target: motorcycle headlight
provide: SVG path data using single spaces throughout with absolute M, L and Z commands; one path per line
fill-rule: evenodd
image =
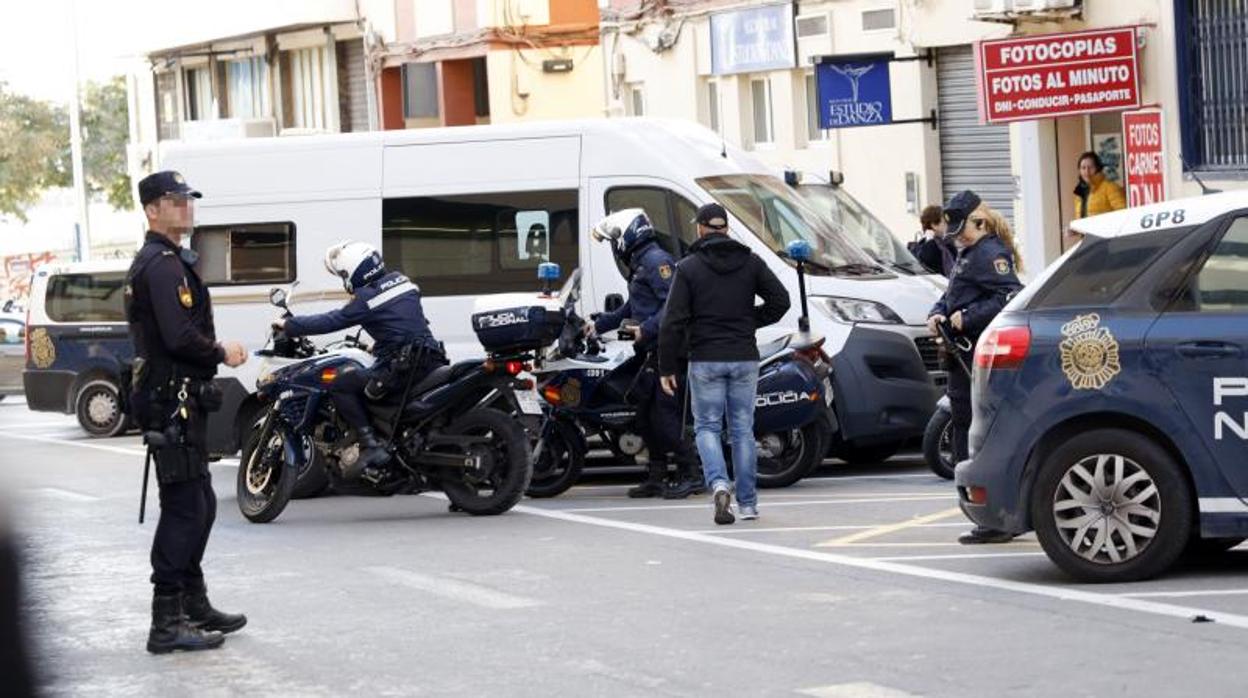
M 272 383 L 275 379 L 273 373 L 266 373 L 258 376 L 256 383 L 256 388 L 259 390 Z
M 850 323 L 901 324 L 904 322 L 899 315 L 886 305 L 873 301 L 839 297 L 817 297 L 811 299 L 811 302 L 833 320 Z

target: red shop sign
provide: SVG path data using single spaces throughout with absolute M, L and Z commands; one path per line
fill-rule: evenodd
M 1161 202 L 1166 198 L 1165 187 L 1164 131 L 1161 111 L 1158 108 L 1122 113 L 1124 140 L 1127 205 L 1132 207 Z
M 1135 108 L 1140 105 L 1139 68 L 1135 27 L 979 41 L 976 53 L 976 74 L 981 116 L 988 123 L 1024 120 Z

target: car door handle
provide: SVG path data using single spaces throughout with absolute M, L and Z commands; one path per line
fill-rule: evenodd
M 1196 341 L 1181 343 L 1176 346 L 1176 352 L 1182 356 L 1189 358 L 1234 358 L 1241 355 L 1242 351 L 1240 346 L 1232 343 L 1216 341 Z

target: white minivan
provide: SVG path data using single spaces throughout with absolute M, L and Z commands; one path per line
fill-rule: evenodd
M 921 433 L 937 396 L 921 353 L 928 350 L 923 323 L 940 287 L 925 275 L 889 270 L 853 245 L 843 233 L 838 212 L 816 205 L 746 152 L 724 144 L 715 132 L 688 122 L 647 119 L 600 119 L 170 145 L 161 153 L 161 168 L 179 170 L 205 197 L 197 203 L 193 245 L 201 254 L 201 271 L 212 292 L 219 338 L 237 339 L 257 350 L 267 337 L 267 322 L 257 322 L 255 312 L 231 312 L 235 305 L 260 310 L 270 287 L 298 280 L 293 308 L 296 313 L 323 312 L 348 300 L 339 281 L 322 270 L 324 248 L 341 239 L 363 240 L 381 248 L 388 267 L 402 270 L 420 286 L 432 329 L 454 359 L 481 353 L 468 319 L 475 300 L 482 295 L 536 290 L 536 266 L 545 260 L 559 263 L 565 275 L 582 269 L 582 316 L 621 304 L 628 285 L 608 246 L 591 241 L 589 227 L 608 212 L 629 207 L 645 208 L 670 249 L 678 254 L 696 239 L 693 214 L 700 204 L 718 200 L 730 212 L 732 235 L 763 258 L 790 289 L 794 307 L 779 325 L 760 331 L 760 342 L 796 328 L 799 309 L 796 272 L 782 253 L 787 242 L 802 237 L 816 248 L 818 265 L 808 277 L 813 330 L 825 335 L 834 362 L 840 455 L 854 460 L 886 457 L 905 440 Z M 217 444 L 219 452 L 235 451 L 240 427 L 247 422 L 258 362 L 221 374 L 229 399 L 224 414 L 237 414 L 232 442 Z

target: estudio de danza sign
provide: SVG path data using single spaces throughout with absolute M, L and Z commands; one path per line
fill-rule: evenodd
M 1121 114 L 1124 136 L 1125 166 L 1127 202 L 1128 208 L 1164 201 L 1166 197 L 1163 117 L 1160 109 L 1146 109 Z
M 796 64 L 793 13 L 793 4 L 788 3 L 713 14 L 710 19 L 712 73 L 719 75 L 793 68 Z
M 818 63 L 816 67 L 816 88 L 819 107 L 819 127 L 825 129 L 892 124 L 891 91 L 889 68 L 892 57 L 891 53 L 848 58 L 834 59 Z
M 988 123 L 1045 118 L 1112 110 L 1134 109 L 1140 106 L 1139 67 L 1135 27 L 981 41 L 977 46 L 976 59 L 981 115 Z

